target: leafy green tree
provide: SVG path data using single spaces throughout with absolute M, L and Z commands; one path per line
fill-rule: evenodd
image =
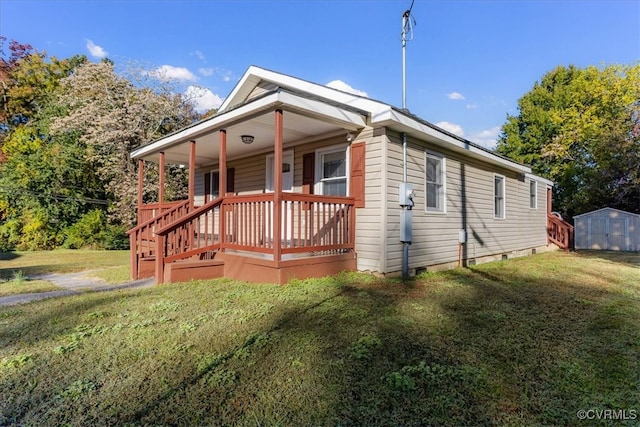
M 139 81 L 140 76 L 150 76 L 150 73 L 138 72 L 131 79 L 116 73 L 113 63 L 105 61 L 99 63 L 85 63 L 61 83 L 61 95 L 57 101 L 57 107 L 64 112 L 52 124 L 52 132 L 56 135 L 77 133 L 87 148 L 87 159 L 94 167 L 99 178 L 108 190 L 110 221 L 130 226 L 135 222 L 136 185 L 137 179 L 136 166 L 129 157 L 131 151 L 144 143 L 151 141 L 193 122 L 196 116 L 192 106 L 164 84 L 152 86 L 153 80 Z M 168 174 L 168 194 L 177 199 L 187 196 L 184 176 L 176 164 L 172 173 Z
M 496 151 L 524 163 L 530 164 L 535 172 L 555 182 L 557 187 L 554 193 L 554 209 L 570 216 L 606 206 L 640 213 L 640 65 L 612 65 L 600 68 L 592 66 L 583 69 L 572 66 L 567 67 L 561 66 L 544 75 L 540 82 L 536 82 L 531 90 L 520 99 L 518 115 L 508 116 L 497 145 Z
M 2 248 L 39 249 L 51 248 L 60 244 L 63 238 L 60 231 L 78 219 L 87 209 L 86 198 L 101 198 L 103 191 L 98 182 L 93 178 L 94 174 L 83 160 L 85 148 L 78 143 L 78 138 L 71 135 L 55 139 L 50 137 L 48 129 L 51 119 L 57 112 L 51 108 L 51 100 L 55 99 L 60 80 L 73 72 L 74 68 L 85 61 L 84 57 L 76 56 L 67 60 L 47 59 L 45 53 L 37 53 L 29 46 L 12 41 L 10 45 L 11 56 L 0 58 L 0 78 L 2 85 L 2 95 L 0 121 L 0 239 Z

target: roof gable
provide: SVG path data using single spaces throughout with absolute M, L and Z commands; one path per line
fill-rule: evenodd
M 308 96 L 322 98 L 360 110 L 365 111 L 372 115 L 379 114 L 383 111 L 390 109 L 390 105 L 364 97 L 298 78 L 279 73 L 255 66 L 250 66 L 220 107 L 218 111 L 220 113 L 233 108 L 244 103 L 267 90 L 274 90 L 278 88 L 286 88 L 298 92 L 305 92 Z

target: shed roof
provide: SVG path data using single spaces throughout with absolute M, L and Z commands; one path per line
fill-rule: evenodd
M 600 209 L 573 216 L 575 217 L 572 218 L 579 218 L 579 217 L 591 215 L 602 211 L 614 211 L 623 214 L 628 215 L 635 216 L 640 218 L 640 214 L 638 214 L 613 208 L 609 207 L 605 207 Z

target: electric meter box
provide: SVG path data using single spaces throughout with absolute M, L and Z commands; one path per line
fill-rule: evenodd
M 412 183 L 400 183 L 399 188 L 399 206 L 407 206 L 414 207 L 414 200 L 413 202 L 414 195 L 414 191 Z

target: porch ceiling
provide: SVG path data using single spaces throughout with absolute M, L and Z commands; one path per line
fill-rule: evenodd
M 365 126 L 365 119 L 361 113 L 326 104 L 319 101 L 284 92 L 277 92 L 269 95 L 217 116 L 135 150 L 132 154 L 132 158 L 157 162 L 159 152 L 164 152 L 167 163 L 188 165 L 189 159 L 189 141 L 196 141 L 196 167 L 217 163 L 220 154 L 219 150 L 220 130 L 225 129 L 227 133 L 227 159 L 242 157 L 256 153 L 273 151 L 275 137 L 275 109 L 283 109 L 283 141 L 285 146 L 295 144 L 322 137 L 360 129 Z M 242 143 L 241 135 L 254 135 L 254 142 L 249 145 Z

